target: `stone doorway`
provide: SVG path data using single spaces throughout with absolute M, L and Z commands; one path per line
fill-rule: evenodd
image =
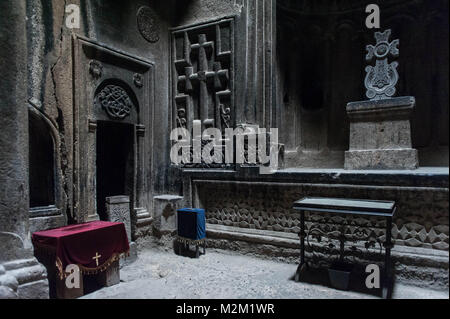
M 130 197 L 131 233 L 133 234 L 140 219 L 149 219 L 152 193 L 151 185 L 148 181 L 152 180 L 152 137 L 153 95 L 153 64 L 138 57 L 106 47 L 89 39 L 78 36 L 73 38 L 74 61 L 74 90 L 74 137 L 73 164 L 74 170 L 73 213 L 77 222 L 86 222 L 105 218 L 105 198 L 117 195 L 125 195 Z M 109 178 L 115 180 L 109 183 Z
M 107 121 L 97 121 L 96 156 L 96 201 L 97 213 L 101 220 L 108 220 L 106 212 L 105 198 L 110 196 L 127 195 L 132 199 L 134 194 L 135 177 L 134 170 L 135 161 L 134 146 L 135 142 L 134 125 L 125 123 L 119 123 Z M 133 204 L 133 199 L 129 201 Z M 133 207 L 129 207 L 131 212 Z

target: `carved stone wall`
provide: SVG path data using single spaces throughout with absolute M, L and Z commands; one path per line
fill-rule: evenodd
M 173 127 L 185 128 L 192 133 L 193 121 L 199 121 L 202 131 L 207 128 L 218 128 L 223 134 L 226 129 L 234 126 L 234 24 L 234 19 L 222 19 L 218 21 L 189 27 L 176 28 L 172 33 L 172 49 L 173 103 Z M 193 166 L 208 167 L 223 167 L 227 165 L 199 163 Z M 198 136 L 193 136 L 194 139 L 202 139 Z M 202 147 L 208 142 L 203 140 Z
M 395 200 L 398 206 L 392 231 L 392 235 L 397 245 L 448 250 L 449 233 L 448 214 L 448 188 L 422 188 L 389 186 L 383 187 L 369 186 L 285 183 L 263 183 L 211 181 L 200 181 L 195 182 L 199 204 L 206 209 L 207 223 L 238 227 L 294 233 L 299 233 L 299 214 L 292 209 L 292 202 L 306 196 L 322 196 L 342 198 L 357 198 Z M 360 226 L 367 226 L 377 235 L 384 236 L 384 222 L 376 219 L 359 218 L 353 219 L 345 219 L 331 215 L 320 215 L 311 213 L 306 215 L 306 224 L 309 229 L 313 223 L 319 222 L 330 231 L 338 230 L 341 224 L 348 223 L 352 226 L 347 231 L 353 234 Z
M 215 127 L 223 130 L 228 127 L 232 127 L 233 113 L 233 19 L 224 19 L 216 22 L 190 27 L 178 29 L 172 32 L 173 53 L 172 51 L 173 84 L 174 126 L 192 129 L 192 120 L 201 120 L 202 128 Z

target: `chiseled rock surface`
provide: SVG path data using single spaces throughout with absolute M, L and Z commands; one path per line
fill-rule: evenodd
M 83 297 L 87 299 L 106 298 L 149 298 L 178 299 L 182 298 L 193 299 L 213 298 L 224 299 L 248 299 L 257 298 L 270 299 L 287 298 L 291 299 L 322 298 L 346 299 L 351 298 L 378 298 L 374 296 L 355 292 L 336 290 L 325 286 L 302 283 L 297 283 L 291 279 L 296 269 L 296 265 L 271 261 L 251 256 L 246 256 L 226 251 L 211 249 L 207 249 L 206 255 L 201 255 L 199 259 L 177 256 L 173 251 L 153 248 L 148 250 L 140 251 L 138 261 L 121 269 L 121 283 L 115 286 L 102 289 Z M 448 298 L 448 291 L 436 291 L 398 284 L 394 292 L 394 298 Z

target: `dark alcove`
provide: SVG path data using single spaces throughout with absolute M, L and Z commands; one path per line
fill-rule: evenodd
M 96 186 L 97 192 L 97 212 L 101 220 L 107 220 L 106 214 L 105 198 L 110 196 L 125 195 L 132 197 L 133 193 L 134 168 L 134 126 L 130 124 L 103 121 L 99 121 L 97 125 L 97 143 L 96 147 L 97 153 L 97 182 Z
M 30 200 L 30 208 L 49 206 L 55 204 L 54 185 L 55 172 L 54 169 L 54 142 L 46 122 L 41 118 L 32 112 L 29 112 L 29 178 Z

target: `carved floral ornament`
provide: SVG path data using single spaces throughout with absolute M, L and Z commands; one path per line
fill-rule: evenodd
M 141 88 L 143 85 L 143 78 L 141 74 L 137 73 L 136 72 L 133 76 L 133 81 L 136 86 L 136 87 Z
M 376 45 L 367 45 L 366 48 L 367 51 L 366 60 L 370 61 L 375 57 L 375 66 L 367 66 L 365 69 L 366 73 L 365 86 L 367 90 L 366 95 L 369 99 L 385 99 L 393 96 L 396 91 L 395 87 L 399 78 L 397 70 L 398 64 L 396 61 L 388 63 L 388 56 L 399 57 L 399 51 L 398 47 L 399 43 L 398 39 L 389 42 L 389 38 L 391 34 L 391 30 L 389 29 L 384 32 L 375 32 Z
M 160 38 L 159 33 L 159 29 L 158 20 L 155 13 L 149 6 L 143 6 L 138 9 L 137 15 L 137 25 L 140 33 L 148 42 L 153 43 L 157 42 Z
M 123 119 L 131 114 L 131 110 L 133 107 L 133 103 L 131 99 L 125 90 L 121 87 L 117 85 L 109 84 L 104 87 L 95 97 L 95 103 L 100 106 L 111 118 L 118 119 Z
M 102 75 L 103 66 L 102 65 L 99 61 L 93 60 L 92 59 L 89 63 L 89 71 L 91 75 L 95 78 L 100 78 Z

